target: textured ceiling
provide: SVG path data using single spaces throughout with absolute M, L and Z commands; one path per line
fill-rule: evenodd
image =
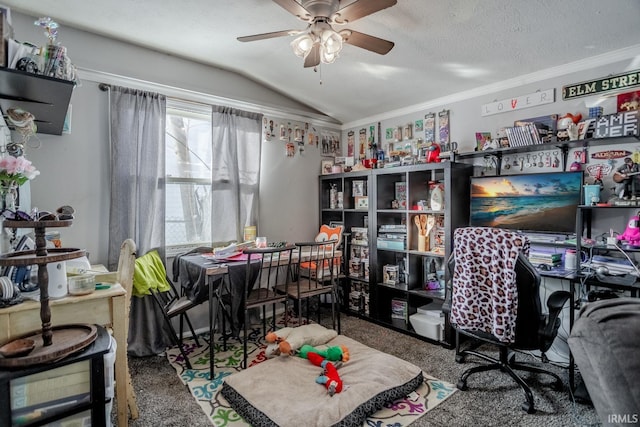
M 1 2 L 16 11 L 36 16 L 50 16 L 62 26 L 61 39 L 65 25 L 93 32 L 237 72 L 308 105 L 344 123 L 423 103 L 449 95 L 640 44 L 640 1 L 636 0 L 447 0 L 398 0 L 398 4 L 349 24 L 349 28 L 395 42 L 395 47 L 385 57 L 347 44 L 336 63 L 321 66 L 318 71 L 303 68 L 303 60 L 293 55 L 288 43 L 294 38 L 289 36 L 246 43 L 239 43 L 235 37 L 289 29 L 304 29 L 306 25 L 270 0 L 6 0 Z

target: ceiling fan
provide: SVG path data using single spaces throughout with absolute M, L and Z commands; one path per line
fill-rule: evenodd
M 344 25 L 396 4 L 398 0 L 356 0 L 341 8 L 339 0 L 272 0 L 276 3 L 303 21 L 308 22 L 307 28 L 303 30 L 286 30 L 240 37 L 236 38 L 242 42 L 247 42 L 285 36 L 299 36 L 290 43 L 296 55 L 304 58 L 304 67 L 314 67 L 321 63 L 332 63 L 338 56 L 344 43 L 355 46 L 383 55 L 389 52 L 393 48 L 394 43 L 386 40 L 349 29 L 335 30 L 332 25 Z

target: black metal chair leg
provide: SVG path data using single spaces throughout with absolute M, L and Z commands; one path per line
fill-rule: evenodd
M 197 335 L 195 332 L 195 330 L 189 318 L 186 314 L 186 313 L 181 316 L 181 317 L 184 316 L 184 318 L 186 321 L 192 335 L 195 341 L 197 346 L 200 347 L 200 344 L 198 340 Z
M 170 338 L 173 342 L 174 346 L 178 347 L 179 350 L 183 358 L 184 358 L 187 369 L 192 369 L 192 366 L 185 351 L 184 351 L 182 342 L 178 339 L 177 334 L 169 318 L 165 316 L 165 319 L 172 333 Z
M 525 395 L 526 399 L 526 403 L 521 406 L 527 413 L 531 413 L 535 412 L 534 401 L 533 395 L 531 389 L 521 377 L 508 365 L 502 365 L 502 370 L 508 373 L 520 387 L 523 391 Z

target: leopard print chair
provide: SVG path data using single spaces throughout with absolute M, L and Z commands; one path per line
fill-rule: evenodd
M 567 291 L 555 291 L 548 299 L 548 316 L 542 312 L 539 294 L 540 276 L 528 260 L 529 242 L 527 237 L 513 231 L 487 227 L 465 227 L 454 230 L 454 248 L 449 264 L 452 279 L 451 302 L 451 323 L 456 332 L 456 362 L 463 362 L 466 356 L 476 356 L 490 363 L 468 369 L 461 376 L 457 386 L 461 390 L 467 390 L 467 378 L 474 373 L 497 369 L 509 374 L 522 389 L 527 397 L 521 408 L 528 413 L 535 412 L 533 395 L 530 388 L 514 370 L 521 370 L 551 375 L 555 380 L 554 384 L 557 390 L 562 390 L 562 380 L 555 374 L 538 367 L 516 362 L 513 350 L 540 350 L 543 355 L 550 347 L 557 334 L 560 323 L 559 314 L 570 295 Z M 499 347 L 499 359 L 475 350 L 479 345 L 489 343 Z M 466 342 L 468 348 L 461 350 L 461 335 L 472 338 Z

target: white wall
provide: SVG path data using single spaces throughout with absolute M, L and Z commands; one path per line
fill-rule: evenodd
M 30 142 L 26 155 L 42 173 L 31 184 L 32 205 L 42 210 L 53 210 L 66 203 L 76 209 L 76 220 L 71 228 L 61 230 L 63 245 L 88 249 L 91 263 L 107 263 L 110 180 L 108 125 L 108 94 L 97 89 L 99 82 L 145 87 L 145 82 L 156 83 L 159 92 L 175 96 L 184 88 L 184 98 L 213 99 L 222 103 L 224 98 L 262 106 L 268 111 L 280 111 L 283 116 L 308 117 L 311 123 L 316 121 L 331 128 L 329 119 L 312 109 L 234 73 L 177 58 L 63 26 L 59 31 L 59 40 L 67 49 L 72 62 L 80 69 L 81 83 L 75 88 L 71 99 L 72 111 L 71 133 L 59 136 L 40 134 Z M 275 139 L 264 144 L 262 160 L 264 166 L 262 180 L 260 233 L 276 240 L 289 240 L 308 239 L 318 225 L 317 178 L 320 167 L 319 150 L 310 146 L 302 157 L 298 154 L 292 159 L 286 158 L 284 143 Z M 13 13 L 14 34 L 17 40 L 41 44 L 45 42 L 41 29 L 33 25 L 34 18 L 18 13 Z M 310 203 L 300 203 L 305 197 Z M 128 77 L 124 81 L 119 76 Z

